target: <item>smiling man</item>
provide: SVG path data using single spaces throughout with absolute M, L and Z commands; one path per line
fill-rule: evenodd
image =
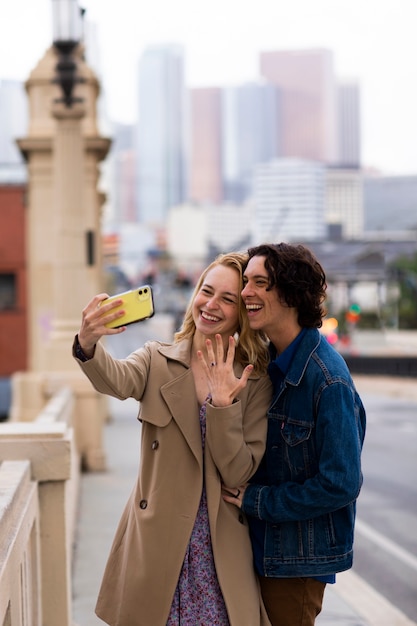
M 264 601 L 272 626 L 312 626 L 321 610 L 325 585 L 334 582 L 336 573 L 351 568 L 353 556 L 353 538 L 356 502 L 362 484 L 361 453 L 365 431 L 365 411 L 344 360 L 319 332 L 325 312 L 324 305 L 327 285 L 324 270 L 311 252 L 305 246 L 282 243 L 260 245 L 249 250 L 249 259 L 244 276 L 245 285 L 242 292 L 251 328 L 263 331 L 270 340 L 270 362 L 268 371 L 273 385 L 273 398 L 268 413 L 268 432 L 265 456 L 250 484 L 239 486 L 238 497 L 223 496 L 226 500 L 242 508 L 249 518 L 255 566 L 260 582 Z

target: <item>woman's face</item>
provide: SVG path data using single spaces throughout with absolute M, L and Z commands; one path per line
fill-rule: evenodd
M 192 310 L 196 331 L 208 336 L 219 333 L 225 338 L 231 336 L 238 330 L 239 322 L 239 304 L 240 300 L 239 287 L 239 275 L 237 271 L 230 267 L 218 265 L 208 271 L 194 300 Z

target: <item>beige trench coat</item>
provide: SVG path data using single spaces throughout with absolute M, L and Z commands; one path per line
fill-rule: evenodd
M 190 341 L 172 345 L 150 342 L 124 360 L 114 360 L 99 342 L 93 359 L 79 365 L 98 391 L 122 399 L 133 397 L 141 402 L 138 419 L 142 421 L 140 466 L 136 484 L 119 522 L 105 571 L 96 607 L 96 614 L 110 626 L 165 626 L 201 497 L 204 472 L 213 551 L 217 573 L 232 626 L 266 626 L 270 624 L 263 606 L 254 570 L 247 521 L 239 508 L 224 502 L 221 496 L 221 481 L 232 487 L 246 482 L 257 468 L 264 452 L 267 424 L 266 411 L 272 394 L 269 378 L 252 376 L 236 402 L 225 408 L 207 407 L 205 453 L 203 458 L 198 405 L 190 362 Z M 236 366 L 236 375 L 240 376 L 243 368 Z

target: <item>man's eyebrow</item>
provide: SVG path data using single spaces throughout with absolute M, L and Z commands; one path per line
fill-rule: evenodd
M 259 279 L 259 278 L 268 280 L 268 278 L 269 278 L 267 274 L 256 274 L 251 276 L 252 279 Z M 244 275 L 244 279 L 245 277 L 247 280 L 247 275 L 245 271 Z

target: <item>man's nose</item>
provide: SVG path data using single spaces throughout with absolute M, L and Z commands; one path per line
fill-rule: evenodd
M 244 287 L 241 292 L 242 297 L 251 293 L 251 290 L 249 286 L 249 283 L 247 283 Z

